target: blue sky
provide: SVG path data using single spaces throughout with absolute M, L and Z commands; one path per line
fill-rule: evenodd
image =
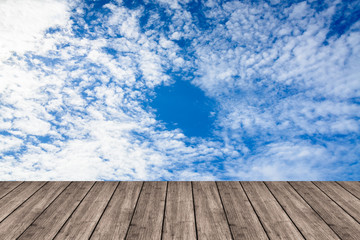
M 360 1 L 201 1 L 179 0 L 107 1 L 7 0 L 0 3 L 0 180 L 360 180 Z

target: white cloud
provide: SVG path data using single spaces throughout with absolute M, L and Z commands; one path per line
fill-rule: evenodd
M 176 53 L 177 49 L 170 40 L 162 36 L 160 49 L 156 40 L 147 37 L 140 32 L 137 19 L 142 10 L 132 11 L 120 6 L 106 5 L 112 12 L 110 20 L 103 19 L 103 27 L 112 29 L 111 33 L 121 33 L 122 38 L 106 39 L 99 35 L 96 39 L 79 38 L 67 29 L 67 23 L 60 23 L 49 20 L 50 24 L 38 30 L 35 44 L 25 49 L 12 49 L 18 56 L 2 62 L 1 107 L 7 112 L 1 115 L 1 129 L 19 137 L 4 135 L 2 141 L 7 143 L 1 152 L 16 151 L 15 155 L 3 156 L 0 166 L 2 179 L 32 180 L 48 179 L 55 180 L 70 179 L 74 180 L 109 179 L 145 179 L 174 178 L 179 174 L 170 173 L 168 169 L 177 169 L 176 172 L 189 171 L 198 167 L 192 165 L 193 158 L 208 159 L 203 165 L 210 166 L 212 159 L 222 154 L 209 143 L 201 142 L 189 147 L 184 144 L 186 137 L 178 131 L 154 130 L 160 126 L 153 114 L 145 111 L 140 104 L 146 91 L 151 91 L 153 87 L 169 79 L 164 72 L 163 65 L 167 64 L 163 57 L 170 57 L 180 65 L 184 62 Z M 36 50 L 36 44 L 51 39 L 52 48 L 35 53 L 42 58 L 34 58 L 31 52 Z M 59 32 L 44 35 L 44 31 L 51 26 L 59 26 Z M 115 49 L 116 58 L 105 51 L 104 47 Z M 199 168 L 198 178 L 212 178 L 211 174 L 207 173 L 202 176 Z M 55 59 L 60 63 L 48 66 L 47 62 Z M 134 81 L 139 75 L 143 76 L 141 81 Z M 174 51 L 169 54 L 164 50 L 164 48 Z M 44 143 L 39 136 L 48 138 Z M 80 15 L 85 11 L 75 11 Z M 16 152 L 21 147 L 23 151 Z M 135 90 L 134 87 L 144 91 Z
M 16 129 L 26 134 L 37 135 L 45 135 L 49 132 L 51 125 L 46 121 L 41 120 L 37 118 L 21 118 L 23 119 L 19 119 L 15 120 L 13 125 L 12 128 Z
M 11 136 L 1 136 L 0 134 L 0 152 L 15 151 L 20 147 L 23 141 L 21 139 Z
M 291 11 L 289 15 L 289 19 L 300 19 L 304 17 L 306 17 L 307 13 L 307 6 L 308 8 L 306 1 L 299 3 L 291 7 Z
M 327 179 L 328 167 L 335 159 L 329 151 L 325 147 L 319 146 L 314 146 L 305 142 L 281 142 L 270 144 L 261 148 L 257 155 L 246 160 L 240 159 L 236 162 L 229 165 L 233 169 L 227 169 L 233 177 L 249 180 L 286 180 L 290 179 L 295 180 L 312 180 Z
M 294 5 L 279 13 L 266 4 L 251 5 L 238 2 L 226 2 L 221 7 L 217 1 L 208 1 L 204 10 L 209 26 L 199 26 L 199 19 L 186 9 L 187 1 L 175 1 L 162 5 L 172 22 L 164 23 L 159 14 L 152 14 L 147 24 L 140 26 L 140 19 L 146 10 L 143 6 L 131 11 L 120 3 L 104 5 L 110 13 L 95 16 L 93 22 L 99 26 L 92 33 L 85 19 L 85 4 L 54 1 L 35 1 L 30 4 L 24 1 L 1 1 L 0 8 L 0 46 L 0 130 L 6 133 L 0 135 L 0 174 L 2 180 L 60 179 L 77 180 L 111 179 L 132 180 L 170 179 L 174 180 L 251 179 L 277 180 L 294 179 L 323 179 L 346 171 L 335 165 L 340 162 L 346 165 L 356 161 L 358 151 L 354 137 L 360 129 L 359 105 L 351 100 L 357 98 L 360 90 L 358 65 L 360 53 L 360 32 L 351 30 L 338 37 L 326 39 L 331 18 L 335 11 L 334 5 L 321 12 L 316 12 L 305 2 Z M 168 73 L 170 69 L 178 72 L 218 102 L 215 139 L 189 138 L 178 129 L 170 131 L 157 121 L 153 113 L 144 109 L 142 104 L 158 85 L 174 82 Z M 76 21 L 86 29 L 81 37 L 71 30 L 72 21 Z M 45 33 L 49 26 L 59 31 Z M 179 41 L 186 42 L 186 47 L 177 46 Z M 74 6 L 75 11 L 70 22 L 70 11 Z M 185 76 L 188 72 L 194 73 L 194 78 Z M 341 139 L 337 138 L 338 133 L 345 136 Z
M 351 98 L 357 98 L 359 89 L 359 70 L 354 67 L 359 61 L 360 32 L 350 30 L 338 38 L 326 39 L 332 17 L 336 8 L 330 4 L 329 8 L 317 13 L 304 2 L 293 5 L 281 12 L 265 4 L 252 5 L 236 2 L 227 2 L 222 7 L 225 11 L 215 8 L 208 10 L 207 15 L 216 25 L 198 38 L 200 38 L 194 47 L 197 66 L 197 77 L 193 82 L 204 90 L 208 95 L 216 98 L 221 104 L 218 124 L 224 127 L 223 131 L 233 143 L 247 145 L 251 150 L 242 152 L 244 157 L 239 160 L 240 165 L 232 175 L 239 178 L 254 177 L 261 179 L 298 179 L 325 178 L 325 171 L 331 171 L 333 163 L 328 159 L 335 159 L 335 151 L 327 152 L 326 148 L 316 144 L 304 146 L 299 140 L 305 136 L 327 143 L 336 140 L 335 134 L 357 134 L 360 126 L 358 119 L 358 104 L 352 102 Z M 311 164 L 311 159 L 294 153 L 298 151 L 320 153 L 313 157 L 324 163 L 324 173 Z M 294 167 L 287 165 L 288 157 L 294 158 Z M 288 145 L 288 150 L 278 149 L 281 144 Z M 281 156 L 274 154 L 272 149 L 280 150 Z M 261 153 L 256 149 L 267 144 Z M 336 155 L 337 160 L 341 162 L 342 156 Z M 282 169 L 289 169 L 289 174 L 285 174 Z M 356 157 L 352 156 L 350 161 L 356 161 Z M 350 144 L 348 151 L 355 146 Z M 247 139 L 253 139 L 250 145 Z M 282 143 L 285 139 L 290 143 Z M 229 166 L 233 166 L 230 159 Z M 225 21 L 224 25 L 218 22 Z M 329 43 L 324 45 L 325 40 Z
M 45 31 L 49 28 L 64 27 L 68 24 L 69 18 L 68 8 L 66 2 L 54 0 L 35 0 L 30 2 L 25 0 L 5 0 L 0 2 L 0 60 L 3 61 L 10 57 L 12 53 L 22 54 L 28 51 L 35 51 L 41 48 L 44 52 L 44 47 L 47 51 L 52 47 L 44 44 L 45 40 L 43 38 Z

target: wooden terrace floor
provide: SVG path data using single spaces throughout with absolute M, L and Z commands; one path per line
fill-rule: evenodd
M 360 182 L 354 182 L 0 182 L 0 239 L 47 239 L 199 239 L 309 239 L 360 239 Z

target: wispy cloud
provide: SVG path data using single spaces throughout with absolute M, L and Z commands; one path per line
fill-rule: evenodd
M 0 3 L 0 58 L 0 174 L 3 180 L 16 179 L 71 179 L 82 180 L 105 179 L 170 179 L 174 180 L 207 179 L 359 179 L 359 90 L 360 22 L 355 20 L 347 24 L 347 29 L 339 34 L 333 34 L 339 9 L 343 9 L 345 3 L 319 3 L 301 2 L 296 4 L 235 2 L 219 3 L 211 0 L 200 6 L 188 1 L 150 2 L 130 7 L 120 1 L 102 5 L 48 0 L 29 3 L 25 1 L 4 1 Z M 143 103 L 153 96 L 156 86 L 172 84 L 179 75 L 201 89 L 218 103 L 216 125 L 211 138 L 191 137 L 185 135 L 181 129 L 169 130 L 157 119 L 154 111 L 148 111 Z

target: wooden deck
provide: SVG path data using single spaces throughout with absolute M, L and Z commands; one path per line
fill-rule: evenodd
M 360 239 L 360 182 L 237 182 L 232 182 L 0 182 L 0 239 L 47 239 L 169 239 L 290 239 Z

